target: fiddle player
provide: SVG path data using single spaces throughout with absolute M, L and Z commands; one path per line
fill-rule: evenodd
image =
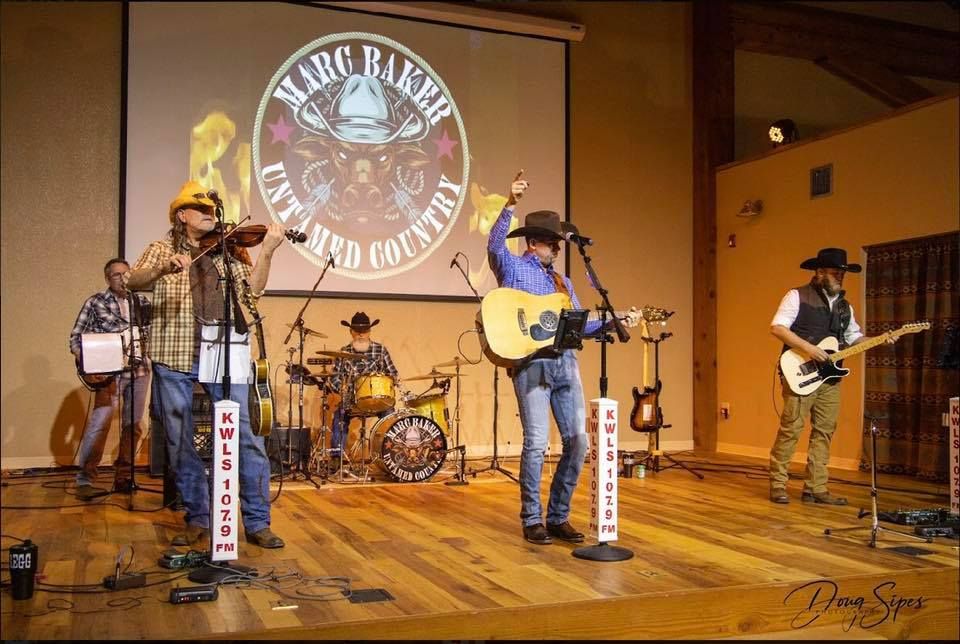
M 208 478 L 195 446 L 192 407 L 194 383 L 198 382 L 201 322 L 224 319 L 224 297 L 217 280 L 225 273 L 225 262 L 221 254 L 206 253 L 198 257 L 202 238 L 216 229 L 214 196 L 196 181 L 187 181 L 170 204 L 168 214 L 171 227 L 165 237 L 148 245 L 129 275 L 128 285 L 132 290 L 153 290 L 152 357 L 153 361 L 155 400 L 165 428 L 168 459 L 186 510 L 184 532 L 175 536 L 171 544 L 190 546 L 209 538 L 210 507 Z M 270 530 L 269 464 L 263 439 L 255 436 L 251 430 L 248 403 L 249 384 L 232 384 L 230 392 L 224 393 L 222 383 L 201 383 L 213 403 L 228 398 L 238 403 L 240 408 L 239 441 L 239 477 L 241 514 L 247 541 L 264 548 L 282 548 L 285 542 Z M 244 280 L 248 283 L 251 297 L 260 298 L 266 285 L 274 252 L 284 239 L 284 228 L 274 222 L 266 230 L 257 262 L 252 266 L 246 250 L 229 244 L 234 282 L 239 288 Z M 247 329 L 240 309 L 234 301 L 234 319 L 239 333 Z

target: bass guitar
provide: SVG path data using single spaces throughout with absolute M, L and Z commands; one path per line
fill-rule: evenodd
M 484 296 L 476 323 L 484 353 L 491 362 L 501 367 L 517 367 L 536 357 L 546 355 L 554 343 L 562 309 L 572 309 L 571 299 L 566 294 L 558 293 L 535 295 L 516 289 L 502 287 L 491 290 Z M 640 315 L 634 308 L 629 311 L 615 313 L 628 327 L 636 326 Z M 590 319 L 596 319 L 595 313 L 590 313 Z
M 243 280 L 242 297 L 245 305 L 252 314 L 258 343 L 259 358 L 251 360 L 251 367 L 254 380 L 251 384 L 248 399 L 250 422 L 254 435 L 268 437 L 271 432 L 274 421 L 274 411 L 272 395 L 269 380 L 270 368 L 266 354 L 262 318 L 257 310 L 255 302 L 250 291 L 249 284 Z
M 907 323 L 899 329 L 878 335 L 840 351 L 838 340 L 834 337 L 827 337 L 816 345 L 828 354 L 828 360 L 821 363 L 814 360 L 807 354 L 791 349 L 782 354 L 779 361 L 781 374 L 791 390 L 798 395 L 807 395 L 815 391 L 825 382 L 841 378 L 849 374 L 850 369 L 842 368 L 840 364 L 843 359 L 861 353 L 884 343 L 889 339 L 896 338 L 903 335 L 921 332 L 930 328 L 930 322 Z

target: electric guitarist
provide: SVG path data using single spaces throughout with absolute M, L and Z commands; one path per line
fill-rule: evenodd
M 846 250 L 827 247 L 819 251 L 816 257 L 805 260 L 799 268 L 815 271 L 809 284 L 787 291 L 771 323 L 771 334 L 783 343 L 782 352 L 794 350 L 805 354 L 817 362 L 828 362 L 828 354 L 818 345 L 826 338 L 834 338 L 840 347 L 851 346 L 870 340 L 864 336 L 855 318 L 852 306 L 846 301 L 842 287 L 846 272 L 859 273 L 862 269 L 859 264 L 847 262 Z M 830 444 L 837 425 L 840 406 L 840 379 L 827 380 L 807 395 L 798 395 L 792 391 L 786 379 L 781 376 L 783 403 L 779 429 L 771 451 L 769 469 L 771 502 L 781 504 L 789 503 L 786 487 L 789 466 L 808 415 L 811 419 L 811 432 L 808 450 L 808 459 L 801 500 L 819 504 L 846 505 L 846 498 L 833 496 L 827 489 Z M 896 341 L 896 336 L 888 335 L 887 340 L 890 344 Z
M 119 454 L 115 466 L 114 490 L 123 491 L 129 486 L 131 450 L 130 431 L 134 433 L 134 442 L 139 442 L 146 395 L 150 381 L 150 370 L 145 361 L 133 366 L 137 371 L 131 378 L 131 370 L 123 371 L 116 375 L 86 374 L 82 368 L 82 337 L 87 334 L 112 334 L 129 333 L 132 325 L 141 328 L 145 337 L 151 314 L 151 302 L 139 294 L 130 294 L 125 285 L 125 276 L 130 267 L 124 259 L 114 257 L 105 264 L 103 274 L 108 288 L 89 297 L 82 306 L 69 337 L 69 345 L 75 359 L 78 375 L 85 386 L 94 391 L 93 408 L 88 417 L 78 452 L 77 497 L 86 500 L 109 493 L 105 489 L 93 487 L 114 413 L 120 405 L 121 392 L 123 401 L 120 422 Z M 131 404 L 134 419 L 131 427 Z

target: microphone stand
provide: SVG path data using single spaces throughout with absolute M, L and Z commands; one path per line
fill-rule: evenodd
M 305 458 L 303 447 L 303 414 L 304 398 L 303 394 L 304 386 L 303 348 L 305 343 L 305 336 L 303 315 L 314 295 L 328 268 L 335 267 L 333 253 L 330 252 L 326 263 L 323 268 L 319 277 L 299 312 L 288 334 L 284 340 L 284 345 L 288 344 L 295 330 L 299 332 L 299 368 L 297 372 L 298 388 L 298 408 L 299 412 L 298 431 L 298 440 L 299 444 L 298 457 L 301 472 L 305 472 L 305 478 L 318 488 L 322 485 L 323 481 L 318 484 L 313 478 L 309 470 L 309 452 Z M 293 429 L 290 425 L 291 420 L 288 413 L 287 443 L 288 461 L 292 465 L 292 444 L 291 440 Z M 292 377 L 292 373 L 288 373 L 288 377 Z M 291 403 L 288 400 L 288 408 Z
M 601 325 L 598 340 L 601 344 L 601 372 L 599 382 L 601 398 L 607 398 L 608 382 L 606 371 L 606 345 L 613 342 L 613 338 L 607 333 L 605 313 L 609 311 L 619 341 L 624 344 L 630 340 L 630 334 L 617 316 L 608 296 L 608 292 L 602 285 L 592 264 L 592 258 L 587 255 L 585 249 L 585 243 L 579 239 L 575 239 L 577 246 L 585 264 L 590 283 L 601 296 L 603 304 L 597 307 L 600 314 Z
M 135 480 L 136 430 L 136 402 L 137 396 L 136 387 L 138 366 L 136 362 L 135 341 L 133 332 L 135 324 L 139 329 L 139 335 L 142 348 L 144 335 L 142 320 L 142 311 L 139 305 L 139 300 L 131 289 L 127 289 L 127 296 L 130 321 L 130 344 L 128 352 L 128 364 L 130 375 L 128 386 L 130 394 L 129 401 L 123 391 L 119 392 L 125 403 L 129 404 L 130 412 L 129 416 L 130 424 L 128 431 L 130 447 L 129 482 L 129 490 L 128 511 L 134 511 L 134 497 L 137 490 L 141 490 L 154 493 L 163 494 L 162 490 L 140 487 Z M 142 350 L 143 359 L 146 360 L 146 352 Z
M 499 408 L 498 393 L 499 367 L 494 364 L 494 376 L 493 380 L 494 398 L 493 423 L 493 453 L 490 465 L 481 469 L 471 469 L 471 473 L 475 478 L 478 473 L 489 471 L 495 471 L 503 474 L 518 484 L 519 481 L 514 474 L 503 468 L 499 465 L 497 440 L 498 428 L 498 412 Z M 479 303 L 482 305 L 482 298 L 473 286 L 463 268 L 457 260 L 455 255 L 452 265 L 456 265 Z M 461 459 L 463 460 L 466 452 L 462 449 L 461 454 Z M 461 462 L 461 478 L 462 474 L 463 465 Z

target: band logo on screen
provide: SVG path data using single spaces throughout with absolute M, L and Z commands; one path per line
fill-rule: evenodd
M 257 113 L 253 138 L 253 162 L 260 193 L 272 218 L 287 227 L 305 231 L 308 241 L 293 248 L 319 266 L 332 251 L 338 273 L 357 279 L 372 279 L 400 274 L 420 264 L 441 245 L 453 227 L 463 204 L 469 177 L 469 154 L 465 127 L 453 98 L 443 81 L 425 61 L 403 45 L 380 35 L 354 32 L 327 35 L 301 48 L 280 67 L 263 94 Z

